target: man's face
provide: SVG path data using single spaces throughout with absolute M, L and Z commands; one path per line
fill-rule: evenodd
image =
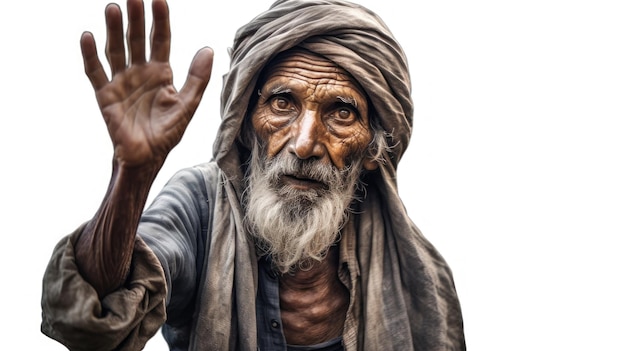
M 354 197 L 362 168 L 368 168 L 364 153 L 372 138 L 369 128 L 367 99 L 354 80 L 345 72 L 327 60 L 298 50 L 272 62 L 260 89 L 258 103 L 253 107 L 251 119 L 258 141 L 252 145 L 245 196 L 246 222 L 260 247 L 273 258 L 274 264 L 283 272 L 323 258 L 328 248 L 336 242 L 339 233 L 347 218 L 348 208 Z
M 351 76 L 333 63 L 321 57 L 302 51 L 295 51 L 273 63 L 265 76 L 266 78 L 259 91 L 259 98 L 252 115 L 253 128 L 262 141 L 266 143 L 267 158 L 271 159 L 282 152 L 288 152 L 303 160 L 312 160 L 332 165 L 340 170 L 351 164 L 357 158 L 361 158 L 372 137 L 369 126 L 367 101 L 366 96 Z M 308 187 L 316 185 L 302 180 L 289 178 L 284 181 L 295 187 Z

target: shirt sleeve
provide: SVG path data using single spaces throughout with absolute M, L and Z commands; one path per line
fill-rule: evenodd
M 42 300 L 42 332 L 73 350 L 140 350 L 167 320 L 168 328 L 189 325 L 195 301 L 197 278 L 203 263 L 210 204 L 207 198 L 206 165 L 181 170 L 171 178 L 142 216 L 134 249 L 131 269 L 127 282 L 124 286 L 100 300 L 95 290 L 81 277 L 75 264 L 74 243 L 84 226 L 62 240 L 55 249 L 44 276 Z
M 204 265 L 207 240 L 207 233 L 212 221 L 212 212 L 215 194 L 214 187 L 206 184 L 216 184 L 217 168 L 208 163 L 179 171 L 167 184 L 144 213 L 138 231 L 140 236 L 152 250 L 162 264 L 167 286 L 167 320 L 162 333 L 169 344 L 184 347 L 188 340 L 197 297 L 197 287 Z
M 131 272 L 124 286 L 100 300 L 95 289 L 82 278 L 75 263 L 74 244 L 84 227 L 83 225 L 72 234 L 61 240 L 54 249 L 52 257 L 44 274 L 42 298 L 42 332 L 72 350 L 141 350 L 148 339 L 154 335 L 165 319 L 165 278 L 159 262 L 156 257 L 139 237 L 135 242 Z

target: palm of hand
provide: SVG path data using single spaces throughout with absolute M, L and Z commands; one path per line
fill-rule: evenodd
M 180 140 L 191 117 L 191 113 L 182 101 L 172 83 L 172 74 L 169 64 L 162 62 L 152 62 L 141 65 L 133 65 L 123 72 L 116 74 L 111 82 L 96 91 L 96 96 L 111 138 L 115 148 L 115 157 L 123 164 L 130 167 L 140 166 L 147 163 L 163 161 L 168 153 Z

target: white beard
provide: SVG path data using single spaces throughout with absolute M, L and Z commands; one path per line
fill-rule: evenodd
M 341 171 L 331 165 L 325 165 L 313 160 L 301 160 L 288 152 L 283 152 L 268 161 L 264 153 L 256 142 L 252 152 L 247 179 L 247 187 L 244 194 L 245 222 L 263 253 L 271 256 L 273 263 L 278 270 L 285 273 L 298 269 L 307 269 L 313 262 L 322 260 L 331 246 L 338 241 L 340 232 L 348 217 L 350 203 L 354 198 L 360 175 L 362 162 L 355 162 Z M 295 174 L 320 181 L 327 186 L 320 189 L 298 190 L 282 183 L 283 174 Z

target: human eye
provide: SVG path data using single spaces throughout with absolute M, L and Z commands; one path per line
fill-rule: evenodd
M 276 95 L 270 97 L 269 102 L 270 107 L 274 112 L 279 113 L 287 113 L 292 111 L 295 109 L 290 97 L 284 94 Z
M 358 112 L 350 106 L 340 106 L 334 109 L 330 115 L 331 122 L 343 126 L 351 125 L 358 120 L 359 116 Z

